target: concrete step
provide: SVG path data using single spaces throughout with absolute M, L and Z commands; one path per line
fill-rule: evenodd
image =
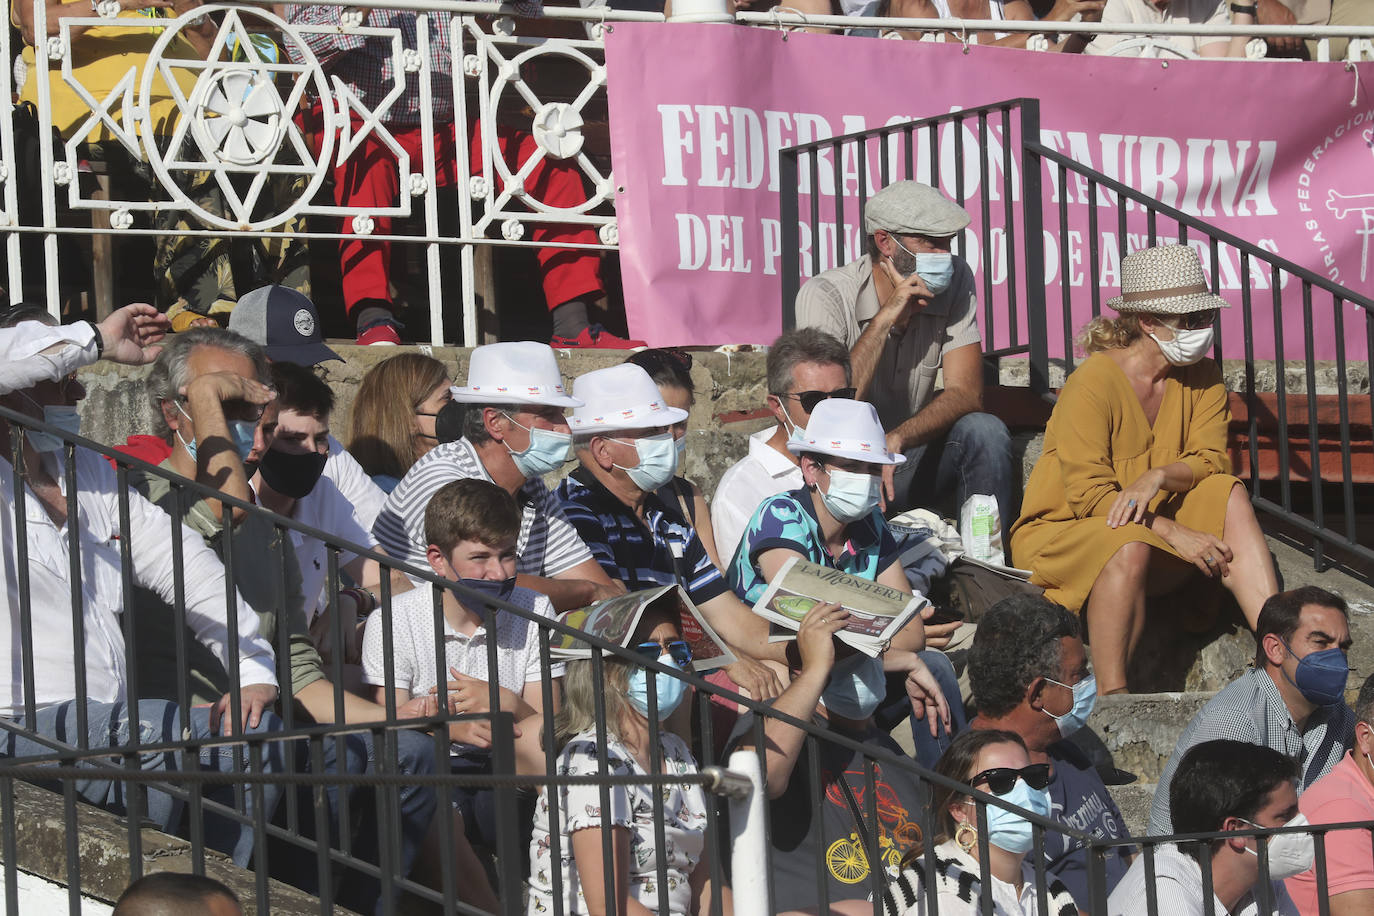
M 4 811 L 5 800 L 0 797 L 0 818 L 13 819 L 16 831 L 17 868 L 64 887 L 68 886 L 67 855 L 68 829 L 62 795 L 26 783 L 14 782 L 14 811 Z M 78 856 L 80 887 L 84 898 L 113 904 L 131 881 L 128 822 L 97 808 L 78 802 L 77 822 L 73 827 Z M 207 851 L 204 873 L 230 887 L 240 899 L 245 915 L 270 912 L 276 916 L 307 916 L 320 913 L 319 899 L 274 879 L 268 881 L 270 908 L 259 910 L 256 905 L 256 878 L 253 872 L 236 867 L 227 856 Z M 190 841 L 147 828 L 141 830 L 143 874 L 158 871 L 191 872 L 193 860 Z M 352 912 L 336 907 L 335 913 Z

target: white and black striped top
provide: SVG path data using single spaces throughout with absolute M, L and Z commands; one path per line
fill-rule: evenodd
M 373 530 L 376 540 L 390 555 L 423 568 L 427 568 L 424 517 L 429 501 L 442 486 L 454 480 L 474 478 L 491 481 L 472 443 L 465 438 L 454 442 L 440 444 L 419 459 L 396 486 L 378 514 Z M 527 481 L 515 494 L 522 511 L 517 547 L 517 573 L 547 577 L 554 577 L 590 559 L 592 555 L 564 514 L 559 501 L 538 477 Z
M 965 853 L 951 840 L 934 847 L 936 877 L 934 890 L 937 895 L 939 916 L 975 916 L 982 913 L 980 867 L 976 859 Z M 1041 912 L 1033 866 L 1026 862 L 1023 884 L 1019 893 L 1015 887 L 992 876 L 990 889 L 994 916 L 1077 916 L 1078 907 L 1062 882 L 1047 874 L 1047 911 Z M 927 909 L 925 885 L 925 862 L 924 858 L 905 868 L 888 885 L 890 899 L 886 901 L 884 909 L 888 916 L 925 916 Z

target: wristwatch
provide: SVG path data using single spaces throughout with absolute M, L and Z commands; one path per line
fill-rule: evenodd
M 1232 2 L 1228 6 L 1232 13 L 1255 15 L 1257 14 L 1257 4 L 1244 4 Z

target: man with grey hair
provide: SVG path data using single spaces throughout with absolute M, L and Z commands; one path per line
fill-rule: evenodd
M 719 481 L 711 503 L 711 519 L 717 547 L 723 562 L 728 565 L 755 510 L 764 499 L 804 486 L 798 460 L 785 448 L 790 437 L 803 431 L 816 404 L 830 397 L 853 398 L 856 389 L 851 387 L 849 349 L 833 336 L 815 328 L 801 328 L 781 334 L 769 347 L 767 357 L 767 405 L 778 424 L 750 435 L 747 455 L 724 472 Z
M 964 232 L 971 221 L 967 213 L 931 186 L 908 180 L 888 184 L 868 201 L 863 212 L 869 252 L 858 260 L 820 274 L 803 285 L 796 300 L 797 326 L 818 328 L 840 339 L 849 349 L 856 397 L 873 402 L 887 432 L 887 449 L 907 455 L 888 486 L 888 510 L 901 511 L 921 505 L 954 516 L 970 494 L 988 494 L 997 498 L 1004 534 L 1018 515 L 1012 492 L 1010 437 L 1004 423 L 983 411 L 983 369 L 974 275 L 967 261 L 951 253 L 952 238 Z M 937 374 L 943 372 L 943 391 L 935 390 Z
M 981 619 L 969 654 L 968 673 L 977 713 L 968 728 L 1008 730 L 1022 736 L 1033 764 L 1051 764 L 1052 774 L 1048 788 L 1052 817 L 1073 829 L 1103 838 L 1128 836 L 1122 816 L 1093 765 L 1069 737 L 1085 725 L 1096 703 L 1096 682 L 1089 669 L 1078 618 L 1063 607 L 1035 594 L 1021 593 L 1002 600 L 990 608 Z M 1045 833 L 1046 871 L 1061 880 L 1077 901 L 1089 901 L 1088 852 L 1065 834 Z M 1111 847 L 1106 856 L 1107 888 L 1109 892 L 1128 869 L 1127 847 Z

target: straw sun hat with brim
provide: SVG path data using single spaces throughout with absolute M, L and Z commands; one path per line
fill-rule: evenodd
M 1120 312 L 1134 312 L 1164 315 L 1178 315 L 1230 307 L 1225 300 L 1211 292 L 1198 255 L 1190 246 L 1170 245 L 1147 248 L 1126 256 L 1121 265 L 1122 295 L 1109 299 L 1106 305 Z

